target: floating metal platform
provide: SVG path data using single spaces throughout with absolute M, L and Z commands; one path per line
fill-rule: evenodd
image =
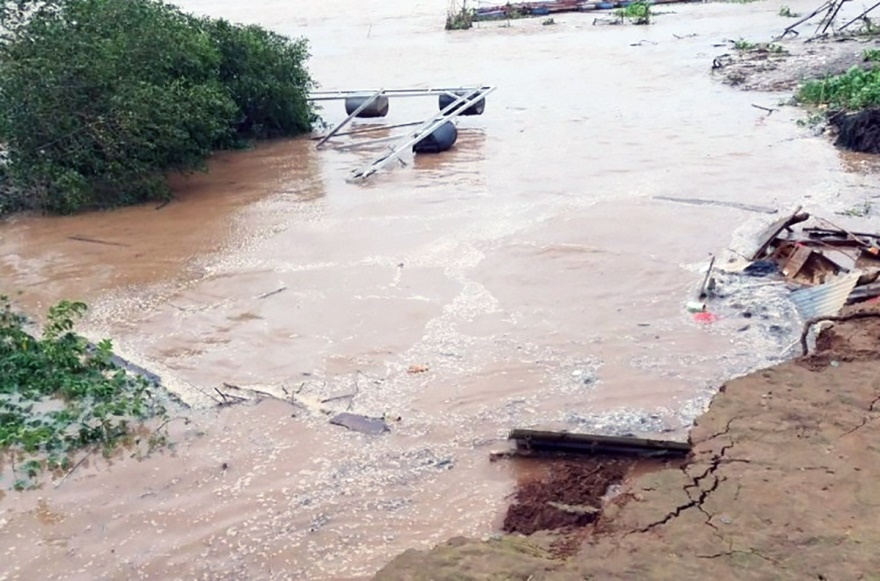
M 339 146 L 339 149 L 350 149 L 382 143 L 391 143 L 387 151 L 367 164 L 352 171 L 349 181 L 363 181 L 396 160 L 405 163 L 399 158 L 414 146 L 457 117 L 464 115 L 482 115 L 486 97 L 497 89 L 493 86 L 468 86 L 449 88 L 419 88 L 335 91 L 316 91 L 309 94 L 309 101 L 345 100 L 348 116 L 319 138 L 316 148 L 323 148 L 333 137 L 358 136 L 375 130 L 408 127 L 414 128 L 392 136 L 365 140 Z M 394 97 L 432 97 L 437 97 L 440 110 L 425 121 L 362 129 L 340 134 L 340 131 L 358 116 L 381 117 L 387 113 L 386 99 Z M 383 100 L 381 108 L 373 105 Z

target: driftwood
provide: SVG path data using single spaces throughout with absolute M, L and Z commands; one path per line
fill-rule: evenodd
M 221 391 L 215 387 L 216 393 L 221 397 L 221 401 L 218 402 L 219 407 L 237 404 L 246 401 L 246 398 L 238 396 L 227 394 Z
M 71 236 L 68 236 L 68 239 L 76 241 L 86 242 L 105 245 L 127 247 L 130 245 L 126 244 L 117 242 L 107 241 L 87 237 L 79 235 L 75 235 Z
M 803 222 L 809 219 L 810 215 L 807 213 L 799 213 L 802 207 L 798 206 L 792 214 L 779 220 L 770 226 L 765 232 L 757 249 L 751 257 L 752 261 L 761 259 L 766 251 L 781 233 L 784 230 L 789 229 L 792 225 Z
M 770 115 L 778 109 L 776 109 L 762 106 L 756 104 L 752 104 L 751 106 L 760 110 L 766 111 L 768 116 Z
M 89 450 L 87 454 L 82 457 L 54 486 L 56 489 L 60 487 L 81 465 L 98 449 L 98 445 Z
M 658 195 L 654 199 L 666 201 L 676 202 L 694 205 L 710 205 L 728 207 L 749 211 L 761 213 L 773 214 L 778 213 L 776 209 L 767 207 L 727 201 L 696 198 L 679 198 L 675 197 Z
M 880 312 L 876 311 L 861 311 L 845 315 L 818 317 L 811 318 L 806 321 L 800 339 L 803 355 L 806 356 L 809 354 L 809 349 L 807 339 L 812 326 L 821 322 L 843 322 L 853 320 L 872 318 L 880 318 Z
M 259 299 L 264 299 L 280 293 L 288 289 L 285 285 L 273 291 L 268 292 L 257 296 L 256 298 Z

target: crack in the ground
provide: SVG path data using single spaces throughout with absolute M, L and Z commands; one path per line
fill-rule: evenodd
M 647 532 L 657 527 L 665 524 L 677 517 L 690 508 L 696 508 L 707 517 L 706 523 L 718 533 L 718 529 L 711 521 L 714 515 L 707 512 L 703 507 L 704 502 L 719 486 L 723 479 L 719 478 L 715 473 L 721 464 L 728 450 L 733 448 L 734 444 L 729 444 L 722 447 L 719 452 L 712 459 L 704 472 L 693 477 L 691 482 L 683 488 L 690 501 L 679 506 L 669 513 L 665 517 L 638 530 L 638 532 Z M 711 485 L 705 489 L 700 486 L 710 475 L 713 479 Z M 695 499 L 692 495 L 691 490 L 698 488 L 700 492 Z M 687 474 L 687 465 L 681 469 Z
M 843 433 L 839 438 L 843 438 L 855 432 L 863 427 L 873 418 L 863 417 L 861 423 L 849 430 Z
M 780 566 L 779 561 L 766 556 L 754 549 L 750 549 L 746 551 L 742 550 L 730 550 L 709 555 L 704 555 L 696 554 L 697 558 L 708 559 L 713 559 L 723 557 L 730 557 L 737 554 L 750 555 L 754 555 L 777 566 Z
M 859 424 L 847 431 L 843 433 L 840 437 L 841 438 L 845 437 L 855 432 L 863 427 L 868 423 L 877 417 L 864 416 Z M 878 411 L 874 409 L 880 401 L 880 395 L 878 395 L 869 405 L 867 409 L 868 412 Z
M 762 553 L 756 549 L 751 549 L 744 551 L 733 548 L 733 543 L 731 542 L 728 546 L 728 550 L 708 555 L 697 555 L 697 559 L 717 559 L 723 557 L 731 557 L 735 555 L 754 555 L 783 569 L 785 568 L 777 560 Z
M 736 421 L 742 418 L 738 416 L 728 419 L 728 420 L 723 430 L 715 433 L 703 439 L 698 442 L 693 442 L 693 444 L 697 444 L 710 441 L 716 438 L 724 435 L 728 435 L 731 429 L 731 424 Z M 880 397 L 877 398 L 880 400 Z

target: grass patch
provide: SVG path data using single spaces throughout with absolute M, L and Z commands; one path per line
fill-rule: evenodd
M 862 54 L 863 62 L 875 62 L 880 61 L 880 49 L 865 49 Z
M 637 1 L 619 9 L 615 10 L 615 15 L 622 20 L 629 20 L 632 24 L 641 25 L 646 25 L 650 24 L 653 16 L 650 5 L 646 2 L 642 1 Z
M 782 5 L 779 10 L 778 14 L 782 17 L 793 18 L 797 18 L 801 16 L 801 14 L 792 11 L 790 7 L 786 5 Z
M 42 470 L 63 471 L 70 469 L 72 455 L 85 448 L 102 449 L 107 455 L 127 439 L 147 418 L 166 417 L 166 411 L 143 378 L 131 376 L 111 361 L 113 347 L 107 339 L 93 346 L 73 331 L 75 322 L 87 311 L 84 303 L 64 301 L 50 308 L 42 334 L 39 338 L 25 332 L 26 318 L 14 311 L 8 297 L 0 297 L 0 452 L 10 460 L 14 482 L 12 487 L 18 489 L 33 487 Z
M 555 25 L 556 23 L 553 17 L 546 19 L 542 21 L 542 25 L 545 26 Z
M 783 54 L 787 52 L 783 46 L 773 43 L 752 42 L 741 38 L 735 41 L 731 41 L 735 50 L 746 52 L 750 51 L 770 53 L 771 54 Z
M 880 68 L 864 69 L 854 65 L 844 74 L 806 82 L 801 86 L 796 95 L 797 101 L 802 104 L 819 105 L 850 110 L 857 110 L 880 105 Z

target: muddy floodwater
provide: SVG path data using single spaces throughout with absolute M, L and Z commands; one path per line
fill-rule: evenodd
M 788 106 L 768 115 L 751 104 L 774 107 L 788 95 L 740 92 L 711 80 L 709 66 L 729 38 L 767 39 L 785 25 L 774 2 L 672 5 L 650 26 L 594 26 L 594 14 L 565 14 L 549 27 L 536 20 L 484 24 L 468 32 L 444 33 L 446 0 L 281 2 L 276 0 L 180 0 L 181 8 L 310 38 L 312 72 L 324 90 L 496 84 L 483 116 L 461 118 L 459 141 L 450 153 L 419 157 L 359 185 L 346 182 L 347 175 L 377 152 L 318 150 L 310 139 L 266 143 L 249 152 L 217 154 L 207 174 L 172 179 L 177 196 L 172 203 L 60 218 L 20 216 L 0 224 L 0 293 L 24 292 L 18 302 L 33 313 L 62 298 L 84 300 L 92 307 L 83 331 L 92 338 L 111 336 L 122 354 L 156 373 L 191 408 L 176 410 L 171 449 L 144 459 L 89 460 L 63 483 L 0 498 L 0 579 L 333 579 L 366 577 L 401 550 L 426 547 L 456 534 L 487 535 L 498 529 L 513 480 L 508 465 L 488 463 L 488 454 L 513 427 L 541 426 L 618 433 L 659 433 L 679 438 L 724 378 L 779 360 L 801 325 L 768 298 L 767 327 L 745 325 L 735 312 L 705 326 L 685 311 L 711 254 L 733 246 L 774 216 L 729 207 L 673 203 L 654 196 L 708 199 L 790 210 L 797 205 L 831 214 L 865 203 L 879 183 L 874 175 L 795 122 L 803 113 Z M 343 412 L 399 418 L 383 436 L 362 435 L 328 423 L 328 413 Z M 295 405 L 272 399 L 217 409 L 215 389 L 226 383 L 297 400 Z M 435 99 L 391 100 L 390 124 L 422 119 L 438 109 Z M 344 118 L 342 103 L 328 103 L 322 114 L 329 124 Z M 796 0 L 791 9 L 808 12 L 813 4 Z

